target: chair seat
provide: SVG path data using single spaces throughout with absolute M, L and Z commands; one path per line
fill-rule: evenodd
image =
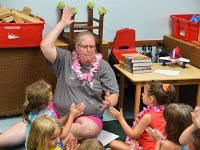
M 135 31 L 134 29 L 124 28 L 122 29 L 117 30 L 114 40 L 113 44 L 112 51 L 111 51 L 114 56 L 118 62 L 116 63 L 119 63 L 119 61 L 122 61 L 122 57 L 121 54 L 132 53 L 136 53 L 137 51 L 136 52 L 135 41 Z

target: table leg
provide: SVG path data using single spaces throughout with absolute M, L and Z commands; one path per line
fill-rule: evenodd
M 175 99 L 175 103 L 178 103 L 179 101 L 179 92 L 180 86 L 179 85 L 175 85 L 176 95 Z
M 135 83 L 136 87 L 135 96 L 134 112 L 134 116 L 136 117 L 136 116 L 139 112 L 140 104 L 141 92 L 142 84 L 140 83 Z
M 198 84 L 197 99 L 197 104 L 195 105 L 200 106 L 200 84 Z
M 108 42 L 104 41 L 103 40 L 102 48 L 102 52 L 103 58 L 104 60 L 108 60 L 108 51 L 109 47 Z
M 124 94 L 124 87 L 125 77 L 121 72 L 120 74 L 120 94 L 119 105 L 119 109 L 122 108 L 123 108 Z

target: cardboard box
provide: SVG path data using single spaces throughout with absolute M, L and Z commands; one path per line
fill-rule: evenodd
M 44 27 L 44 21 L 45 20 L 41 19 L 43 22 L 41 23 L 0 23 L 0 48 L 10 48 L 29 47 L 35 47 L 39 46 L 42 39 L 42 31 Z

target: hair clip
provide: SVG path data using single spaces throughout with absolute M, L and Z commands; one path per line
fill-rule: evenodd
M 29 103 L 28 98 L 25 98 L 25 104 L 28 105 Z
M 27 101 L 26 99 L 25 104 L 28 105 L 29 103 L 28 99 Z
M 169 85 L 171 84 L 163 84 L 163 90 L 166 92 L 170 91 L 169 90 Z

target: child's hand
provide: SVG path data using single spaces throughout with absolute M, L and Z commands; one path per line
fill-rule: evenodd
M 194 110 L 194 112 L 196 116 L 200 116 L 200 107 L 198 106 L 196 106 Z
M 194 124 L 196 128 L 200 128 L 200 107 L 198 106 L 197 105 L 192 113 L 191 112 L 192 118 L 193 124 Z
M 70 138 L 67 142 L 65 146 L 65 150 L 78 150 L 78 149 L 80 145 L 77 141 L 78 140 L 74 137 L 72 138 Z
M 200 115 L 195 113 L 195 111 L 191 113 L 192 117 L 192 119 L 193 123 L 196 128 L 200 128 Z
M 116 119 L 118 120 L 123 117 L 123 112 L 121 107 L 120 111 L 117 110 L 113 107 L 109 107 L 109 111 L 111 115 L 112 116 Z
M 75 106 L 75 104 L 73 103 L 71 104 L 70 111 L 70 115 L 71 115 L 75 118 L 76 118 L 80 115 L 83 114 L 83 113 L 85 106 L 84 102 L 80 103 L 79 104 Z
M 146 129 L 146 132 L 151 136 L 154 141 L 156 141 L 164 139 L 162 133 L 157 129 L 153 129 L 149 127 Z

